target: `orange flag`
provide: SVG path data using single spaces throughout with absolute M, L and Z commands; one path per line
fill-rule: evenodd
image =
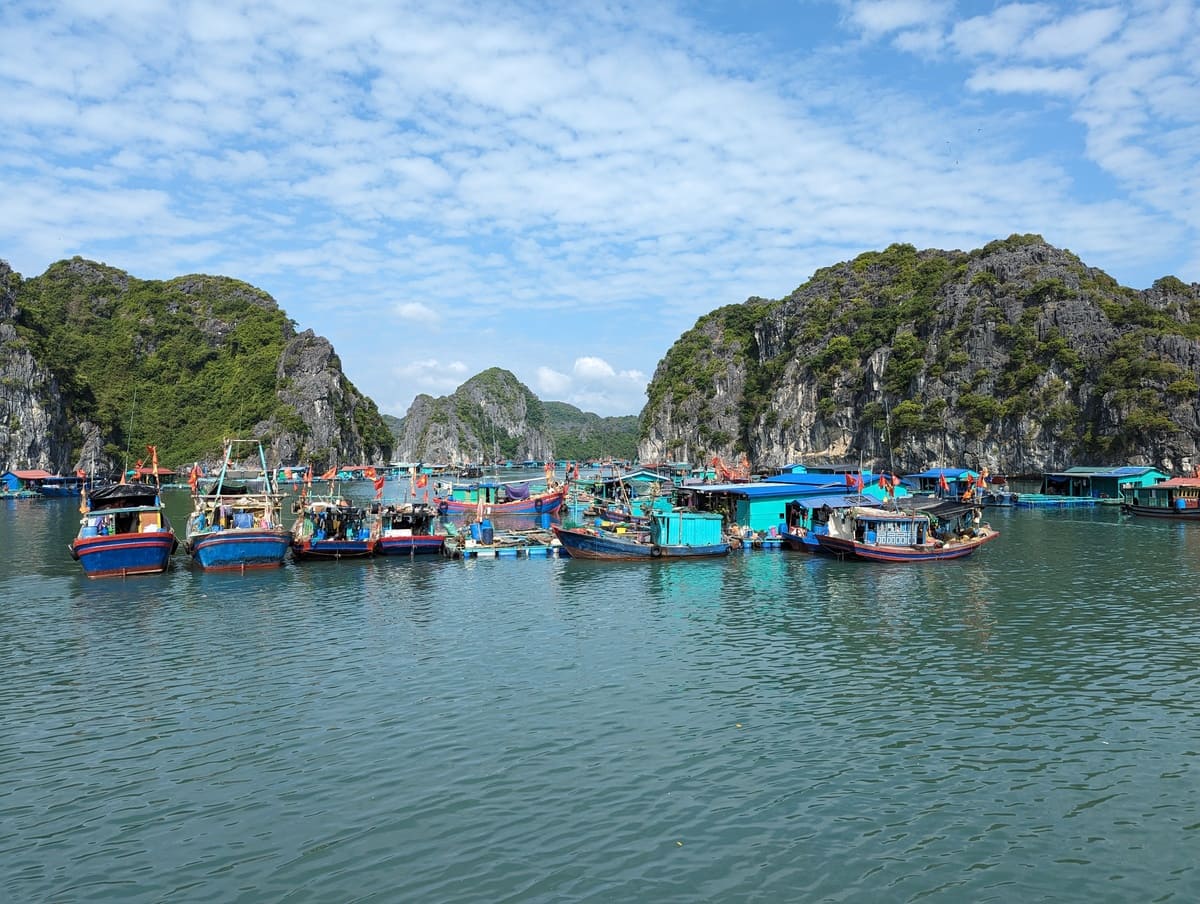
M 385 481 L 385 477 L 381 475 L 374 479 L 375 497 L 377 500 L 382 498 Z
M 333 466 L 320 477 L 321 480 L 332 480 L 336 478 L 337 472 L 337 467 Z

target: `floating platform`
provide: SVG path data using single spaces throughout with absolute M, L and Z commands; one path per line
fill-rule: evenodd
M 1015 506 L 1021 508 L 1056 508 L 1093 507 L 1098 503 L 1094 497 L 1078 496 L 1060 496 L 1035 493 L 1021 493 L 1016 496 Z
M 567 555 L 557 538 L 548 530 L 537 529 L 525 531 L 519 530 L 494 532 L 490 543 L 475 539 L 468 534 L 447 537 L 443 544 L 443 553 L 452 558 L 547 558 Z

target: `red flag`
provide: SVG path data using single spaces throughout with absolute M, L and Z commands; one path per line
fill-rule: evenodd
M 197 463 L 195 464 L 189 473 L 189 484 L 193 493 L 195 493 L 198 487 L 198 481 L 201 474 L 201 471 Z
M 377 499 L 381 499 L 382 497 L 385 481 L 385 476 L 381 475 L 374 479 L 375 497 Z
M 878 484 L 880 488 L 886 489 L 889 485 L 886 475 L 881 474 L 879 478 Z
M 949 486 L 944 473 L 939 473 L 938 483 L 941 490 L 948 492 L 949 490 Z
M 416 482 L 416 486 L 419 488 L 423 488 L 427 486 L 428 482 L 428 475 L 423 473 L 417 477 Z
M 303 482 L 305 487 L 311 487 L 312 481 L 312 465 L 306 467 L 304 471 Z
M 578 462 L 575 462 L 573 469 L 573 479 L 578 480 L 580 475 L 579 469 Z
M 854 488 L 854 480 L 853 476 L 849 471 L 845 475 L 845 483 L 848 488 Z
M 333 466 L 320 477 L 321 480 L 332 480 L 336 478 L 337 472 L 337 467 Z
M 364 469 L 364 477 L 372 480 L 376 480 L 377 476 L 377 471 L 373 466 L 369 466 Z

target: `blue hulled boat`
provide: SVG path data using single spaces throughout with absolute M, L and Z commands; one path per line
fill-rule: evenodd
M 379 515 L 335 496 L 306 499 L 299 503 L 298 516 L 292 528 L 292 554 L 297 560 L 320 559 L 366 558 L 374 555 L 379 538 Z
M 87 577 L 123 576 L 164 572 L 178 544 L 163 508 L 158 487 L 141 483 L 126 483 L 97 487 L 87 494 L 79 533 L 69 546 L 70 555 L 81 563 Z
M 198 490 L 198 474 L 194 468 L 192 477 L 194 510 L 189 517 L 185 533 L 185 545 L 194 562 L 204 570 L 240 570 L 281 566 L 291 543 L 291 533 L 281 522 L 281 495 L 275 490 L 275 472 L 267 468 L 263 448 L 257 440 L 229 440 L 226 445 L 223 463 L 216 479 L 203 491 Z M 232 481 L 227 479 L 237 446 L 243 444 L 256 444 L 262 477 L 255 479 L 253 487 L 248 481 Z
M 379 535 L 375 549 L 377 555 L 409 555 L 441 552 L 447 535 L 437 527 L 437 509 L 429 503 L 408 503 L 383 507 L 379 516 L 380 522 Z
M 553 527 L 554 534 L 571 557 L 578 558 L 618 560 L 648 560 L 654 558 L 693 558 L 727 555 L 732 546 L 723 533 L 723 515 L 711 513 L 655 511 L 651 513 L 649 526 L 644 529 L 635 528 L 610 530 L 598 527 Z

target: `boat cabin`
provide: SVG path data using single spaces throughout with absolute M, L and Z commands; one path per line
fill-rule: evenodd
M 966 492 L 977 484 L 980 476 L 979 472 L 964 468 L 933 467 L 918 473 L 903 475 L 902 479 L 915 493 L 942 498 L 961 499 Z
M 656 546 L 708 546 L 721 544 L 724 518 L 718 513 L 672 512 L 655 511 L 651 513 L 650 530 L 650 543 Z

